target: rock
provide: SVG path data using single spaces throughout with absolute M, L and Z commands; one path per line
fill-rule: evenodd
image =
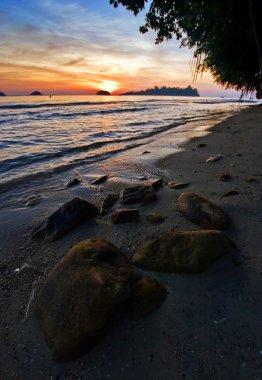
M 108 91 L 101 90 L 97 92 L 96 95 L 110 95 L 112 94 Z
M 184 182 L 178 183 L 174 182 L 170 182 L 169 184 L 168 182 L 168 186 L 173 189 L 181 189 L 189 186 L 191 184 L 188 182 Z
M 135 320 L 143 318 L 150 314 L 162 304 L 165 300 L 167 295 L 167 291 L 165 287 L 156 280 L 150 277 L 142 277 L 133 283 L 131 287 L 130 295 L 127 301 L 126 307 L 125 309 L 129 318 Z
M 81 179 L 77 177 L 74 178 L 68 181 L 68 184 L 67 182 L 66 187 L 72 187 L 78 185 L 80 182 L 81 184 Z
M 228 227 L 229 223 L 229 218 L 225 212 L 218 206 L 214 204 L 208 200 L 194 193 L 184 192 L 180 194 L 177 200 L 178 206 L 180 210 L 186 218 L 193 222 L 197 224 L 201 227 L 205 229 L 216 230 L 224 230 Z
M 154 224 L 160 223 L 164 221 L 164 217 L 162 215 L 155 213 L 151 213 L 153 214 L 148 214 L 146 217 L 146 219 L 149 223 Z
M 104 199 L 102 204 L 100 214 L 102 215 L 106 215 L 111 207 L 114 205 L 119 198 L 119 195 L 116 193 L 108 193 Z
M 52 241 L 56 240 L 68 231 L 77 225 L 89 219 L 93 218 L 98 215 L 98 210 L 93 204 L 78 197 L 71 199 L 71 201 L 67 202 L 52 214 L 48 217 L 31 232 L 30 237 L 33 238 L 45 238 Z
M 152 152 L 146 150 L 142 152 L 142 155 L 151 153 Z
M 6 96 L 6 94 L 2 92 L 0 92 L 0 96 Z
M 103 175 L 99 177 L 98 177 L 91 181 L 91 185 L 92 184 L 94 185 L 99 184 L 107 180 L 108 176 L 109 175 Z
M 140 219 L 139 214 L 139 210 L 137 209 L 116 209 L 112 214 L 111 219 L 114 224 L 131 223 L 138 222 Z
M 39 96 L 44 95 L 42 93 L 38 91 L 35 91 L 31 93 L 30 96 Z
M 235 195 L 239 195 L 239 192 L 236 190 L 231 190 L 229 191 L 228 191 L 222 195 L 222 197 L 226 197 Z
M 254 176 L 249 176 L 245 178 L 245 181 L 248 182 L 253 182 L 257 181 L 257 178 Z
M 75 359 L 94 346 L 99 338 L 104 332 L 109 320 L 129 296 L 129 284 L 133 271 L 126 258 L 119 249 L 109 242 L 104 240 L 91 239 L 80 242 L 72 247 L 68 253 L 54 268 L 48 275 L 39 292 L 34 308 L 34 312 L 51 352 L 53 359 L 57 361 L 66 361 Z
M 223 158 L 223 155 L 221 154 L 217 154 L 219 155 L 209 157 L 206 161 L 206 163 L 214 162 L 219 160 Z
M 205 143 L 201 143 L 197 145 L 197 147 L 202 148 L 202 147 L 206 147 L 208 145 Z
M 163 185 L 163 179 L 159 178 L 155 179 L 154 179 L 148 183 L 148 187 L 149 185 L 153 190 L 157 190 L 161 188 Z
M 231 178 L 231 175 L 227 172 L 220 172 L 219 174 L 218 172 L 218 177 L 220 181 L 225 181 Z
M 157 195 L 150 186 L 139 185 L 141 186 L 136 186 L 127 188 L 122 191 L 120 197 L 120 203 L 125 204 L 130 204 L 134 203 L 147 202 L 156 200 L 157 196 Z
M 148 269 L 169 272 L 201 272 L 208 268 L 215 260 L 229 252 L 232 248 L 231 242 L 223 232 L 211 230 L 202 230 L 198 231 L 172 232 L 165 233 L 160 238 L 147 242 L 139 248 L 130 261 L 136 265 Z

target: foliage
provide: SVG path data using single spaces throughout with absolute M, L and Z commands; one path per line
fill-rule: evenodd
M 209 70 L 214 78 L 215 82 L 227 88 L 233 88 L 247 92 L 260 90 L 260 84 L 258 48 L 257 43 L 261 44 L 261 37 L 262 25 L 258 19 L 262 12 L 262 0 L 252 0 L 253 11 L 253 21 L 250 6 L 251 0 L 169 0 L 109 0 L 116 8 L 120 3 L 136 15 L 145 8 L 147 1 L 150 5 L 145 17 L 145 24 L 139 28 L 142 33 L 146 33 L 151 29 L 156 31 L 156 43 L 160 43 L 166 40 L 170 40 L 174 36 L 181 41 L 181 46 L 186 46 L 194 49 L 194 62 L 193 71 L 195 76 L 199 73 Z M 258 40 L 254 38 L 257 30 Z
M 156 86 L 153 88 L 151 88 L 144 90 L 132 92 L 128 92 L 120 95 L 151 95 L 178 96 L 199 96 L 198 90 L 189 86 L 185 88 L 173 87 L 168 87 L 164 86 L 160 87 Z

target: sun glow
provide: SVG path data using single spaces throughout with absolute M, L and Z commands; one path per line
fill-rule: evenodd
M 115 81 L 105 80 L 103 80 L 100 85 L 101 89 L 101 90 L 108 91 L 111 93 L 113 91 L 117 90 L 119 87 L 119 83 Z

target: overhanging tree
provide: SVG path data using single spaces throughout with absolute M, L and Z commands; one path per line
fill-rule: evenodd
M 136 15 L 145 8 L 146 3 L 151 4 L 145 18 L 145 24 L 139 28 L 142 33 L 146 33 L 151 29 L 156 31 L 156 44 L 175 37 L 181 41 L 181 46 L 186 46 L 194 49 L 194 76 L 205 71 L 210 71 L 216 83 L 220 84 L 226 88 L 234 88 L 245 93 L 256 91 L 258 99 L 262 97 L 262 24 L 261 20 L 262 14 L 262 0 L 151 0 L 109 0 L 116 8 L 120 3 Z

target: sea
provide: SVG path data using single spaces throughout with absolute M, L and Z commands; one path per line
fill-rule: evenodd
M 163 134 L 173 130 L 178 127 L 187 129 L 190 122 L 196 121 L 200 124 L 208 119 L 216 119 L 235 112 L 249 103 L 240 103 L 238 99 L 192 97 L 154 96 L 53 96 L 15 97 L 9 96 L 0 98 L 0 190 L 4 191 L 25 182 L 57 172 L 64 173 L 73 168 L 78 168 L 101 162 L 121 153 L 141 145 L 146 147 L 148 140 L 157 139 Z

